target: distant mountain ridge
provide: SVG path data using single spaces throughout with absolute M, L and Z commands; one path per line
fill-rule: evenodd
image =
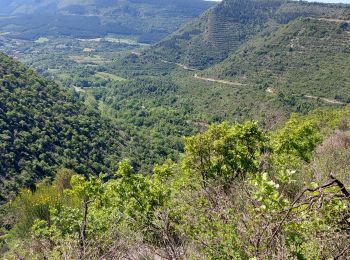
M 151 50 L 152 54 L 173 62 L 181 63 L 188 66 L 203 69 L 215 64 L 225 59 L 233 52 L 248 41 L 259 34 L 270 33 L 280 26 L 299 17 L 342 17 L 345 19 L 350 16 L 350 8 L 345 5 L 326 4 L 278 0 L 225 0 L 215 7 L 209 10 L 201 16 L 162 41 Z
M 38 12 L 45 13 L 49 13 L 53 11 L 59 13 L 82 14 L 98 14 L 102 8 L 115 8 L 126 7 L 130 4 L 155 5 L 159 7 L 170 6 L 186 9 L 189 11 L 196 9 L 203 9 L 203 7 L 207 7 L 214 4 L 209 2 L 211 1 L 195 0 L 189 2 L 184 0 L 3 0 L 0 4 L 1 9 L 0 12 L 1 15 L 6 15 L 29 14 Z
M 190 1 L 182 0 L 77 0 L 70 1 L 64 0 L 5 0 L 0 2 L 0 24 L 2 32 L 10 32 L 14 37 L 27 39 L 31 39 L 46 35 L 82 37 L 98 37 L 110 33 L 137 37 L 144 42 L 156 42 L 177 29 L 187 22 L 196 17 L 216 3 L 200 0 L 192 0 Z

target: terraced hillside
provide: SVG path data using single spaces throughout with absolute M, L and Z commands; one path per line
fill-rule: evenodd
M 153 55 L 160 56 L 167 60 L 174 62 L 182 63 L 189 66 L 199 68 L 205 68 L 223 60 L 245 43 L 258 35 L 271 33 L 281 25 L 286 24 L 290 21 L 299 17 L 323 17 L 327 18 L 334 17 L 345 19 L 350 15 L 350 9 L 342 5 L 332 5 L 301 2 L 295 2 L 280 0 L 225 0 L 214 8 L 208 11 L 198 19 L 181 29 L 177 32 L 155 46 L 152 51 Z
M 350 102 L 350 84 L 349 80 L 350 70 L 350 21 L 338 19 L 316 18 L 299 18 L 282 27 L 275 32 L 267 36 L 255 38 L 236 52 L 223 62 L 214 67 L 207 70 L 204 74 L 217 78 L 228 79 L 246 83 L 258 85 L 272 93 L 279 94 L 281 98 L 292 97 L 296 95 L 303 95 L 310 98 L 315 97 L 325 98 L 329 100 L 335 100 L 339 103 Z

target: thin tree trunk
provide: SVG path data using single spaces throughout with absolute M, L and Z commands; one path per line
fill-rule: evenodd
M 79 259 L 85 259 L 86 249 L 86 232 L 87 222 L 88 210 L 90 201 L 85 200 L 84 203 L 84 208 L 83 219 L 81 224 L 80 235 L 80 254 Z

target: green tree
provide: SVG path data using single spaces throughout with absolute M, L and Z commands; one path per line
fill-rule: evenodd
M 236 124 L 231 126 L 227 123 L 223 123 L 219 125 L 212 125 L 207 132 L 190 138 L 186 138 L 185 145 L 186 156 L 184 161 L 188 169 L 199 173 L 203 182 L 203 186 L 207 186 L 207 181 L 212 180 L 222 181 L 223 185 L 228 185 L 237 178 L 245 178 L 248 173 L 255 173 L 259 171 L 261 156 L 267 149 L 267 137 L 258 127 L 256 123 L 250 122 L 243 124 Z

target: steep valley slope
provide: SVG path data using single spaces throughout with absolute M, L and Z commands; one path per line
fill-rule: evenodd
M 76 98 L 72 93 L 62 89 L 56 84 L 39 76 L 19 63 L 0 53 L 0 191 L 0 201 L 7 199 L 20 187 L 24 186 L 31 187 L 37 180 L 55 175 L 56 171 L 62 168 L 68 168 L 82 174 L 112 173 L 123 154 L 130 139 L 127 134 L 107 120 L 101 118 L 100 114 L 94 109 L 87 106 Z

